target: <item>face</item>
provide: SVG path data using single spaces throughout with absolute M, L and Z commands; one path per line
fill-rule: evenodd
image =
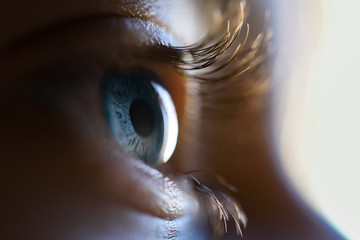
M 295 234 L 306 239 L 339 239 L 337 235 L 295 198 L 278 172 L 267 142 L 265 93 L 269 82 L 270 63 L 273 57 L 270 47 L 272 40 L 270 33 L 271 24 L 265 21 L 265 10 L 271 7 L 262 1 L 240 1 L 228 1 L 228 6 L 220 1 L 200 2 L 185 0 L 174 3 L 170 1 L 125 0 L 103 1 L 96 0 L 54 1 L 37 0 L 33 1 L 4 2 L 1 9 L 0 66 L 2 76 L 0 81 L 1 185 L 3 196 L 1 201 L 0 236 L 5 239 L 206 239 L 237 237 L 247 221 L 238 203 L 240 201 L 250 221 L 245 238 L 261 238 L 290 239 Z M 233 189 L 221 176 L 238 188 L 237 192 L 229 193 Z M 251 32 L 245 24 L 238 28 L 242 22 L 249 22 Z

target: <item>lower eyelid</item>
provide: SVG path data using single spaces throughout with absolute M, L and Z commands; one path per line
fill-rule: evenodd
M 131 159 L 125 154 L 119 151 L 117 147 L 110 142 L 104 142 L 101 144 L 97 144 L 93 147 L 87 146 L 86 149 L 94 149 L 86 158 L 93 162 L 97 162 L 97 168 L 100 173 L 99 178 L 99 191 L 103 193 L 99 194 L 104 197 L 108 197 L 110 201 L 121 203 L 142 212 L 164 219 L 173 219 L 178 217 L 182 214 L 183 204 L 183 194 L 174 182 L 162 175 L 159 171 L 148 166 L 141 161 L 135 159 Z M 89 144 L 92 145 L 94 141 L 89 140 Z

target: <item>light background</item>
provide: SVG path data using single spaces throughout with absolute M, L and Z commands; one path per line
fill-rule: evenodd
M 299 1 L 295 3 L 276 4 L 276 26 L 281 30 L 278 38 L 279 53 L 276 65 L 276 71 L 273 89 L 273 134 L 275 141 L 274 148 L 278 150 L 281 166 L 287 177 L 304 199 L 348 239 L 360 239 L 360 106 L 360 78 L 359 74 L 360 64 L 360 32 L 358 25 L 360 21 L 360 3 L 352 0 L 324 0 L 318 1 L 320 5 L 314 7 L 315 1 Z

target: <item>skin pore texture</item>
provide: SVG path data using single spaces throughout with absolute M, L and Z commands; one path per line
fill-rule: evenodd
M 200 29 L 204 31 L 208 26 L 196 26 L 205 22 L 206 16 L 182 31 L 196 31 L 197 37 L 178 40 L 158 25 L 149 23 L 159 16 L 170 21 L 170 10 L 174 11 L 176 5 L 166 1 L 108 0 L 3 1 L 0 13 L 0 68 L 2 76 L 0 83 L 0 116 L 1 176 L 0 239 L 150 239 L 212 239 L 211 225 L 204 209 L 184 180 L 181 173 L 193 170 L 208 170 L 222 176 L 239 190 L 232 194 L 245 210 L 249 222 L 243 239 L 342 239 L 337 234 L 299 200 L 285 182 L 278 170 L 268 142 L 266 95 L 264 82 L 270 81 L 267 61 L 257 68 L 240 76 L 244 84 L 235 88 L 230 81 L 212 84 L 187 80 L 187 75 L 164 59 L 138 54 L 144 45 L 149 50 L 155 45 L 172 45 L 201 39 Z M 155 169 L 121 151 L 110 132 L 104 114 L 103 104 L 100 92 L 103 75 L 115 69 L 119 71 L 130 69 L 144 69 L 157 75 L 172 97 L 179 120 L 179 139 L 174 155 L 166 165 Z M 249 1 L 249 23 L 251 27 L 247 48 L 264 29 L 266 1 Z M 201 14 L 201 4 L 190 0 L 183 0 L 182 7 Z M 237 239 L 236 230 L 229 222 L 229 234 L 218 239 Z M 202 89 L 220 89 L 209 93 Z M 181 30 L 174 31 L 176 36 L 181 36 Z

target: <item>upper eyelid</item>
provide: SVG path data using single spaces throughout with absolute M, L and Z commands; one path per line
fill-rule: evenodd
M 119 27 L 126 18 L 112 18 L 107 17 L 98 19 L 94 19 L 76 24 L 64 25 L 59 31 L 47 32 L 42 35 L 35 36 L 29 40 L 18 45 L 12 45 L 14 48 L 8 48 L 6 51 L 0 52 L 0 68 L 7 81 L 2 81 L 1 85 L 5 86 L 30 81 L 29 76 L 35 75 L 55 65 L 89 66 L 111 68 L 120 67 L 134 67 L 148 62 L 152 64 L 164 63 L 160 61 L 155 61 L 149 56 L 146 58 L 141 58 L 132 52 L 118 40 L 122 38 L 123 43 L 133 45 L 133 41 L 128 42 L 128 35 Z M 131 49 L 140 53 L 144 48 L 134 47 Z M 128 29 L 130 31 L 137 35 L 136 30 Z M 146 48 L 150 48 L 154 45 L 147 45 Z M 113 22 L 120 25 L 114 27 Z M 136 19 L 126 19 L 132 21 Z M 20 66 L 19 63 L 25 63 Z
M 142 21 L 138 19 L 118 18 L 107 17 L 91 19 L 72 25 L 69 30 L 67 25 L 63 25 L 64 31 L 46 32 L 42 37 L 38 36 L 32 40 L 34 42 L 28 42 L 16 49 L 16 53 L 12 52 L 8 52 L 8 57 L 3 57 L 4 64 L 0 64 L 6 75 L 8 74 L 11 82 L 17 85 L 21 83 L 39 81 L 43 73 L 49 71 L 56 74 L 53 68 L 58 68 L 59 72 L 64 71 L 69 72 L 75 70 L 78 72 L 86 71 L 81 76 L 87 74 L 88 70 L 100 72 L 116 69 L 120 71 L 131 68 L 143 68 L 156 74 L 159 78 L 165 80 L 160 84 L 165 87 L 168 91 L 172 93 L 179 90 L 174 90 L 173 82 L 181 82 L 181 87 L 185 81 L 183 74 L 180 74 L 166 62 L 159 59 L 156 61 L 150 56 L 145 56 L 135 55 L 133 51 L 140 53 L 149 48 L 155 47 L 157 43 L 140 47 L 133 47 L 133 49 L 128 49 L 119 41 L 119 37 L 127 44 L 128 36 L 125 31 L 137 32 L 131 29 L 125 30 L 118 27 L 123 25 L 125 21 Z M 19 63 L 25 62 L 21 59 L 26 59 L 26 64 L 21 65 L 19 71 L 10 70 L 19 67 Z M 121 24 L 114 27 L 113 22 Z M 98 31 L 102 33 L 100 38 Z M 130 46 L 134 43 L 130 41 Z M 168 79 L 172 81 L 164 81 Z

